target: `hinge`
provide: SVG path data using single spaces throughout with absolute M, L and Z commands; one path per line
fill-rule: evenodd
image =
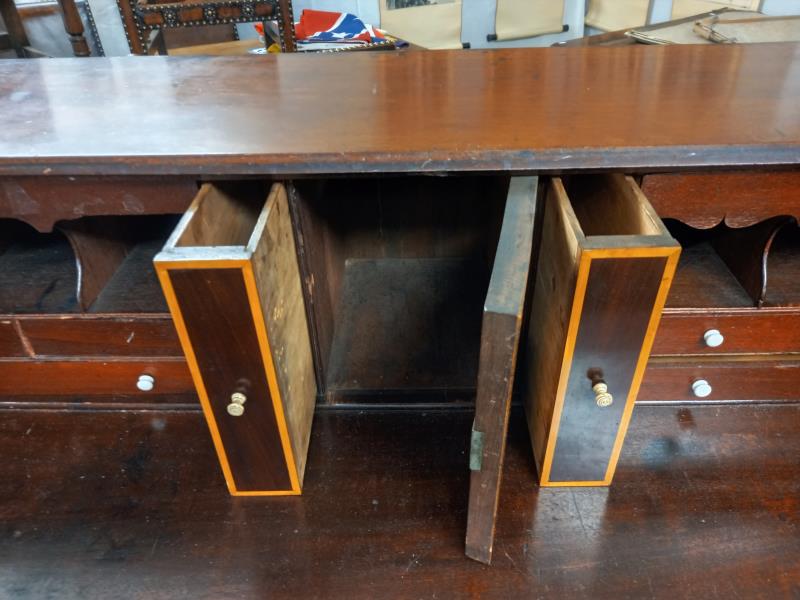
M 470 457 L 469 466 L 471 471 L 480 471 L 482 467 L 482 463 L 484 442 L 484 432 L 476 431 L 473 426 L 471 434 L 470 451 Z

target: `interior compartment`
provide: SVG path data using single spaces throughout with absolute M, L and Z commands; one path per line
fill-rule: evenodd
M 800 307 L 800 226 L 794 221 L 783 226 L 778 232 L 771 246 L 767 259 L 767 285 L 763 306 Z
M 123 258 L 96 298 L 84 311 L 78 301 L 79 269 L 83 269 L 83 276 L 92 276 L 87 265 L 80 265 L 68 238 L 58 227 L 51 233 L 39 233 L 25 223 L 12 220 L 0 220 L 0 314 L 77 314 L 82 312 L 97 313 L 165 313 L 167 309 L 152 264 L 152 259 L 159 250 L 177 221 L 177 216 L 132 217 L 117 218 L 124 231 L 125 252 Z M 102 230 L 104 217 L 87 217 L 78 221 L 82 224 L 90 222 Z
M 300 231 L 298 238 L 311 329 L 314 336 L 319 387 L 329 402 L 417 400 L 451 401 L 472 398 L 476 385 L 482 313 L 498 239 L 509 181 L 507 177 L 476 176 L 468 177 L 412 177 L 304 180 L 295 182 L 291 192 L 294 216 Z
M 800 271 L 800 243 L 795 222 L 790 217 L 776 217 L 746 228 L 731 228 L 723 223 L 709 229 L 696 229 L 674 219 L 665 219 L 665 223 L 673 235 L 681 244 L 683 249 L 677 271 L 666 304 L 667 308 L 742 308 L 762 306 L 795 306 L 800 300 L 797 275 Z

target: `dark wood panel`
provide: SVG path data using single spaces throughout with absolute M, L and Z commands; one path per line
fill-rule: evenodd
M 711 228 L 724 221 L 729 227 L 746 227 L 777 215 L 788 215 L 800 218 L 800 170 L 780 172 L 755 172 L 656 174 L 644 176 L 641 188 L 662 218 L 677 218 L 697 228 Z
M 0 397 L 83 395 L 87 396 L 116 394 L 125 395 L 190 394 L 195 390 L 186 364 L 183 359 L 168 360 L 161 357 L 149 359 L 141 358 L 121 360 L 50 360 L 16 359 L 0 360 Z M 136 385 L 141 374 L 151 375 L 155 380 L 155 386 L 152 392 L 139 392 Z
M 659 359 L 648 364 L 639 394 L 639 401 L 717 402 L 738 401 L 783 401 L 800 402 L 800 360 L 781 360 L 706 362 L 701 358 L 696 361 L 663 362 Z M 696 398 L 692 391 L 692 382 L 703 378 L 711 385 L 712 391 L 707 398 Z
M 496 521 L 506 445 L 508 425 L 533 247 L 534 225 L 537 207 L 538 177 L 511 178 L 493 270 L 484 305 L 476 402 L 470 454 L 470 485 L 466 543 L 466 556 L 487 564 L 492 561 Z
M 42 232 L 50 232 L 57 221 L 97 215 L 130 215 L 183 213 L 198 190 L 194 178 L 164 177 L 133 178 L 117 177 L 71 177 L 11 177 L 0 179 L 0 218 L 12 217 L 23 220 Z M 102 133 L 93 119 L 93 109 L 85 106 L 76 114 L 85 114 L 88 121 L 77 140 Z M 0 155 L 2 155 L 7 141 L 0 133 Z M 1 109 L 0 113 L 17 113 L 13 108 Z M 0 81 L 4 81 L 4 76 L 0 76 Z
M 445 394 L 450 389 L 474 388 L 478 371 L 481 313 L 486 294 L 487 276 L 485 265 L 476 261 L 457 259 L 351 259 L 346 263 L 336 327 L 327 373 L 326 393 L 333 396 L 354 391 L 435 390 Z
M 19 323 L 35 354 L 41 356 L 155 356 L 182 357 L 183 353 L 178 340 L 172 320 L 168 314 L 143 317 L 131 315 L 97 316 L 84 317 L 70 316 L 18 317 Z
M 236 487 L 240 491 L 288 490 L 292 488 L 261 354 L 241 270 L 236 268 L 170 270 L 169 274 L 209 400 Z M 234 391 L 247 395 L 244 415 L 235 417 L 228 414 L 226 408 Z
M 247 57 L 143 57 L 49 62 L 3 61 L 0 67 L 0 173 L 37 175 L 203 173 L 212 170 L 216 174 L 401 171 L 632 169 L 743 165 L 796 164 L 800 136 L 800 120 L 794 107 L 800 91 L 796 44 L 762 45 L 696 45 L 509 49 L 465 52 L 349 53 L 335 56 L 287 54 L 252 60 Z M 92 95 L 53 93 L 57 90 L 84 89 L 91 80 Z M 160 110 L 141 110 L 143 106 L 158 106 Z
M 667 261 L 664 257 L 652 258 L 592 259 L 581 315 L 559 424 L 549 479 L 551 483 L 578 481 L 589 482 L 604 481 L 637 364 Z M 615 401 L 609 406 L 598 408 L 592 386 L 599 380 L 605 381 Z
M 614 487 L 577 490 L 535 487 L 529 441 L 522 412 L 512 411 L 493 566 L 487 567 L 463 557 L 463 528 L 466 517 L 467 451 L 472 411 L 324 411 L 316 415 L 304 495 L 296 498 L 231 498 L 219 476 L 204 420 L 199 413 L 111 412 L 79 415 L 52 411 L 3 411 L 0 415 L 0 455 L 15 458 L 0 462 L 0 494 L 4 526 L 0 533 L 0 596 L 30 600 L 51 597 L 117 598 L 186 596 L 206 600 L 230 597 L 243 599 L 418 598 L 565 598 L 587 600 L 682 596 L 694 598 L 738 597 L 758 599 L 793 598 L 800 592 L 800 463 L 800 406 L 665 407 L 642 406 L 635 410 Z
M 651 355 L 705 354 L 709 356 L 736 353 L 777 353 L 800 352 L 800 310 L 765 309 L 682 311 L 667 308 L 663 313 Z M 715 348 L 708 347 L 703 339 L 704 332 L 716 328 L 724 337 L 723 345 Z

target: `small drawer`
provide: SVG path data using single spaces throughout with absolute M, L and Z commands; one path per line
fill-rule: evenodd
M 275 183 L 265 202 L 262 184 L 205 184 L 154 262 L 198 393 L 230 492 L 239 495 L 300 494 L 316 395 L 315 378 L 294 239 L 285 188 Z
M 663 362 L 656 360 L 648 364 L 639 394 L 639 402 L 669 402 L 800 401 L 800 361 L 775 360 L 753 361 L 749 360 L 716 362 Z
M 684 312 L 667 309 L 663 313 L 651 354 L 655 356 L 686 355 L 708 355 L 782 353 L 800 352 L 800 309 L 767 309 L 711 310 L 700 312 Z
M 23 400 L 27 396 L 132 396 L 141 395 L 145 401 L 147 396 L 193 394 L 194 388 L 186 362 L 181 359 L 161 359 L 90 360 L 49 360 L 25 359 L 0 361 L 0 397 L 18 397 Z
M 544 218 L 529 324 L 526 370 L 526 409 L 541 485 L 607 485 L 611 481 L 666 296 L 678 261 L 680 249 L 632 178 L 614 174 L 550 180 L 544 207 Z

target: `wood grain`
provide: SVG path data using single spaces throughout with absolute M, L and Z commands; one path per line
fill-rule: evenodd
M 266 338 L 263 342 L 269 349 L 278 385 L 283 412 L 277 419 L 284 419 L 291 443 L 291 455 L 300 485 L 302 485 L 317 393 L 316 382 L 294 238 L 285 186 L 275 183 L 252 234 L 252 270 L 258 293 L 262 315 L 256 322 L 257 329 L 260 322 L 264 322 Z
M 649 363 L 640 391 L 639 400 L 643 402 L 659 401 L 664 402 L 705 402 L 768 401 L 799 402 L 798 385 L 800 378 L 800 360 L 793 356 L 779 357 L 761 357 L 757 360 L 735 360 L 729 356 L 727 360 L 713 361 L 703 357 L 688 357 L 682 360 L 658 359 Z M 694 397 L 691 387 L 692 383 L 699 379 L 706 379 L 712 387 L 711 395 L 703 399 Z
M 481 345 L 474 424 L 473 431 L 483 434 L 483 444 L 480 450 L 480 469 L 471 471 L 466 543 L 466 555 L 485 564 L 492 560 L 496 520 L 506 444 L 508 424 L 531 260 L 538 184 L 538 177 L 511 178 L 501 233 L 485 303 L 481 334 Z
M 679 219 L 694 227 L 701 228 L 711 228 L 722 222 L 733 228 L 746 227 L 777 215 L 786 215 L 800 218 L 800 170 L 788 171 L 750 171 L 715 173 L 678 173 L 645 175 L 642 182 L 642 188 L 660 216 Z
M 694 354 L 712 356 L 735 354 L 785 353 L 800 352 L 800 314 L 797 310 L 774 308 L 683 310 L 666 308 L 663 314 L 652 352 L 653 356 Z M 718 329 L 725 338 L 721 347 L 709 348 L 704 341 L 703 334 L 710 329 Z
M 106 215 L 133 215 L 182 213 L 187 209 L 197 191 L 197 185 L 193 177 L 132 177 L 76 177 L 71 175 L 64 177 L 0 177 L 0 218 L 15 218 L 25 221 L 41 232 L 50 232 L 55 223 L 62 220 L 72 220 L 87 216 Z M 89 126 L 89 131 L 96 131 L 94 126 Z
M 640 406 L 634 414 L 614 487 L 574 490 L 539 488 L 531 483 L 532 462 L 522 413 L 512 409 L 493 564 L 490 568 L 462 556 L 468 474 L 465 467 L 472 411 L 321 411 L 313 432 L 304 496 L 296 498 L 230 498 L 214 466 L 216 459 L 200 412 L 118 411 L 77 415 L 58 411 L 3 411 L 0 415 L 0 455 L 15 457 L 0 464 L 0 493 L 5 527 L 0 535 L 0 564 L 11 565 L 0 578 L 0 595 L 28 600 L 79 595 L 87 598 L 174 597 L 176 593 L 201 600 L 230 597 L 246 600 L 357 598 L 566 598 L 600 600 L 680 596 L 693 597 L 791 598 L 797 595 L 800 566 L 800 435 L 800 409 L 797 405 L 751 406 Z
M 474 52 L 453 51 L 304 56 L 292 52 L 255 61 L 247 57 L 129 57 L 92 60 L 66 59 L 55 62 L 3 61 L 0 65 L 0 175 L 197 174 L 275 174 L 491 170 L 559 171 L 576 169 L 657 170 L 695 167 L 797 164 L 800 145 L 800 125 L 795 100 L 800 93 L 795 44 L 506 49 Z M 84 89 L 91 80 L 92 94 L 54 94 L 50 91 Z M 159 110 L 143 111 L 141 106 L 160 106 Z
M 219 456 L 224 465 L 229 465 L 234 485 L 232 492 L 278 491 L 291 492 L 292 486 L 281 442 L 271 391 L 268 385 L 242 271 L 236 267 L 210 269 L 171 269 L 169 275 L 198 367 L 214 425 L 218 429 L 224 453 Z M 244 393 L 247 397 L 244 416 L 236 417 L 229 415 L 226 409 L 234 392 Z

